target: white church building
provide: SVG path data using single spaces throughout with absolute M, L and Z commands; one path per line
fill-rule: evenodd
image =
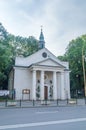
M 15 99 L 20 99 L 39 100 L 43 100 L 47 99 L 48 100 L 53 99 L 51 100 L 61 99 L 65 99 L 70 98 L 70 81 L 69 72 L 70 74 L 69 68 L 69 64 L 70 63 L 61 61 L 46 48 L 45 49 L 45 44 L 44 37 L 42 29 L 41 30 L 41 31 L 39 39 L 39 44 L 40 50 L 39 50 L 33 54 L 27 57 L 16 57 L 14 66 L 10 73 L 9 78 L 9 82 L 8 89 L 11 91 L 15 90 Z

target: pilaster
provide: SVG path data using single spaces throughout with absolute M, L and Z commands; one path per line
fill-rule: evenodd
M 53 74 L 53 97 L 55 101 L 57 98 L 57 90 L 56 77 L 56 71 L 54 71 Z
M 40 92 L 41 100 L 44 100 L 44 71 L 41 71 L 41 78 L 40 82 L 41 80 L 40 85 L 41 85 L 40 88 L 41 91 Z
M 64 83 L 64 72 L 61 72 L 61 99 L 65 99 L 65 89 L 64 86 L 65 88 Z
M 33 70 L 32 73 L 32 99 L 35 100 L 36 100 L 36 70 Z

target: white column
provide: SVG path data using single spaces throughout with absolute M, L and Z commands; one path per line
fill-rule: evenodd
M 56 72 L 54 70 L 53 75 L 53 97 L 55 101 L 57 98 L 57 90 L 56 77 Z
M 65 81 L 66 79 L 65 84 L 66 94 L 66 98 L 70 99 L 70 78 L 69 74 L 70 72 L 69 71 L 65 71 Z
M 40 79 L 41 83 L 40 81 L 40 87 L 41 91 L 40 92 L 41 100 L 44 100 L 44 71 L 41 71 L 41 81 Z
M 32 100 L 36 100 L 36 70 L 33 70 L 32 73 Z
M 64 79 L 64 72 L 61 72 L 61 99 L 65 99 L 65 93 L 64 82 L 65 84 Z

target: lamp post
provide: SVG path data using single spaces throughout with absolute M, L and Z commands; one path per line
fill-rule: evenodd
M 84 51 L 84 46 L 82 49 L 82 61 L 83 73 L 84 84 L 84 88 L 85 98 L 86 96 L 86 81 L 85 68 L 85 57 L 83 53 Z

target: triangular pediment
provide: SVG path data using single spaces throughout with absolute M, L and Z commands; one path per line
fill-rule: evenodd
M 47 59 L 42 61 L 41 61 L 37 63 L 35 63 L 35 65 L 48 66 L 54 66 L 64 68 L 62 65 L 50 58 Z

